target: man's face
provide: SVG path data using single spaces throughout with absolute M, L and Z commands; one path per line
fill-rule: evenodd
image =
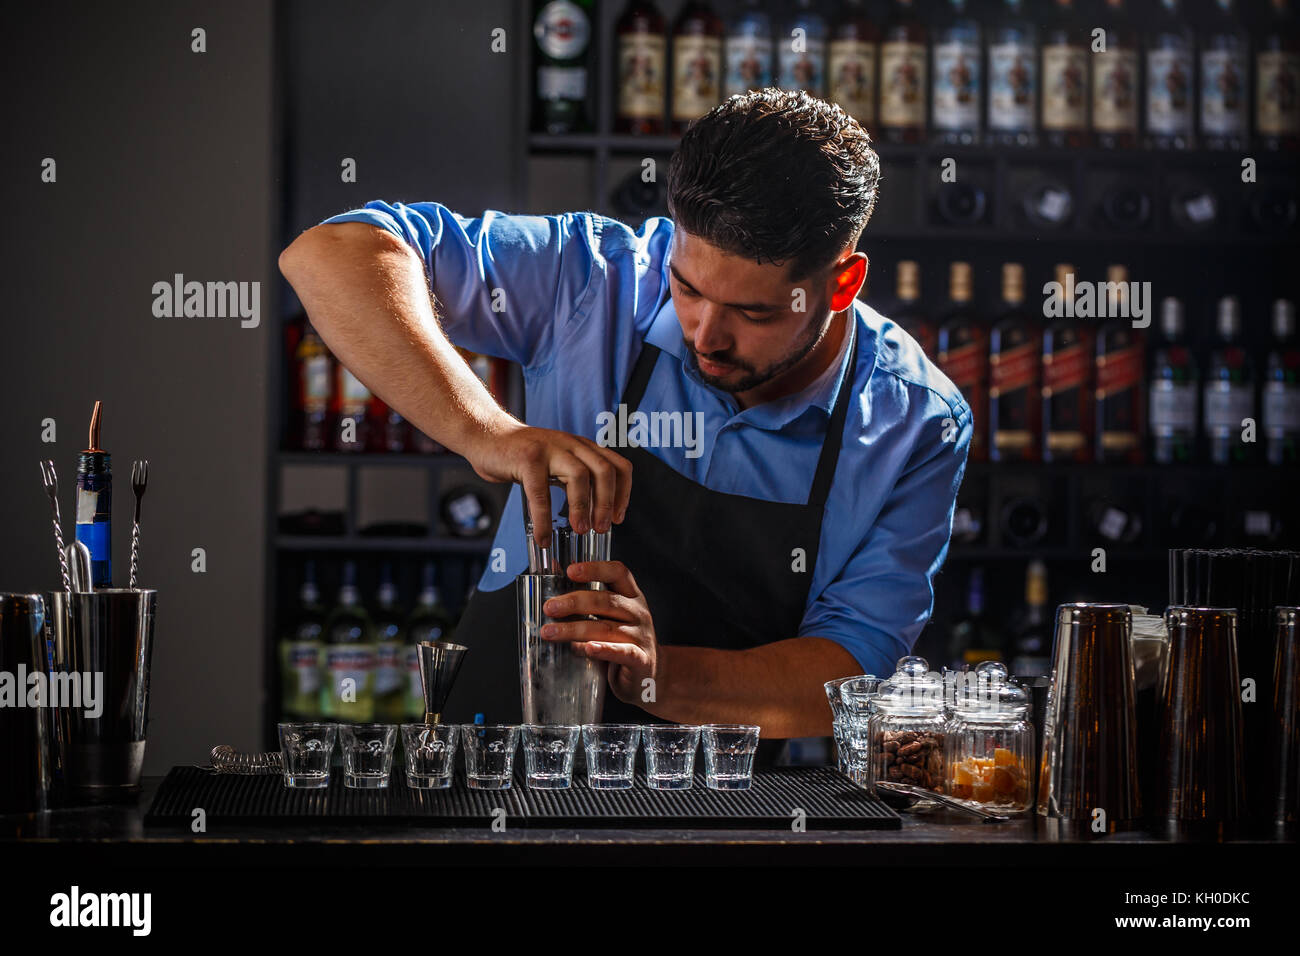
M 788 279 L 788 264 L 760 264 L 725 251 L 679 228 L 675 231 L 670 258 L 670 289 L 689 355 L 688 360 L 707 384 L 731 393 L 745 393 L 770 382 L 800 362 L 816 345 L 829 326 L 830 312 L 826 277 L 814 275 L 796 282 Z

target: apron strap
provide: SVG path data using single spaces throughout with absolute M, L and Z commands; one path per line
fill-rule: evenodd
M 628 407 L 629 413 L 638 409 L 661 350 L 647 341 L 643 345 L 620 402 Z
M 825 505 L 834 476 L 842 444 L 843 431 L 846 420 L 854 372 L 857 364 L 856 345 L 856 315 L 851 307 L 848 311 L 849 341 L 846 368 L 842 374 L 837 394 L 808 499 L 808 505 L 820 507 Z

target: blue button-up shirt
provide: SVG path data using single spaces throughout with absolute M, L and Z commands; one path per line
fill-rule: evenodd
M 828 499 L 804 617 L 797 636 L 825 637 L 845 647 L 867 673 L 891 674 L 896 658 L 909 652 L 933 608 L 933 579 L 946 556 L 956 495 L 962 477 L 972 429 L 972 413 L 959 392 L 904 330 L 859 301 L 853 305 L 859 340 L 854 364 L 846 377 L 847 345 L 822 376 L 798 393 L 739 411 L 731 395 L 706 385 L 687 365 L 682 333 L 669 292 L 668 259 L 674 224 L 667 218 L 651 218 L 636 232 L 616 220 L 586 212 L 540 217 L 487 212 L 480 218 L 465 218 L 436 203 L 375 203 L 325 222 L 366 222 L 386 230 L 410 244 L 423 260 L 448 339 L 462 348 L 515 361 L 523 367 L 528 424 L 597 439 L 604 412 L 615 411 L 644 339 L 664 350 L 645 391 L 642 408 L 703 414 L 697 446 L 660 444 L 646 449 L 683 475 L 713 490 L 789 503 L 806 503 L 830 414 L 842 382 L 852 390 L 840 457 Z M 507 585 L 528 566 L 517 485 L 506 508 L 480 588 L 491 591 Z M 552 501 L 558 511 L 563 492 L 555 488 Z

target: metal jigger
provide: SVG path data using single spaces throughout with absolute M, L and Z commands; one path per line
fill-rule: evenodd
M 425 703 L 425 724 L 440 724 L 442 712 L 463 660 L 467 648 L 462 645 L 442 641 L 436 642 L 421 642 L 417 645 L 419 666 Z

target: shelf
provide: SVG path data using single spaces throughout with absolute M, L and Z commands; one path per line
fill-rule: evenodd
M 275 548 L 282 551 L 410 551 L 414 552 L 433 551 L 452 554 L 486 554 L 491 550 L 492 538 L 465 539 L 450 537 L 385 537 L 310 535 L 277 535 L 274 539 Z

